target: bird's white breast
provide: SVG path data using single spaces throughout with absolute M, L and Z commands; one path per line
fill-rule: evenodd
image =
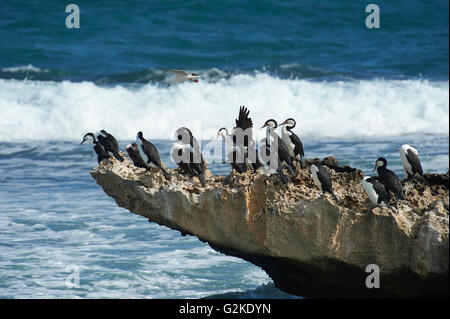
M 371 183 L 366 180 L 370 177 L 364 177 L 362 180 L 362 184 L 364 189 L 372 203 L 377 205 L 378 203 L 378 195 L 373 187 L 372 183 Z
M 412 167 L 408 160 L 406 156 L 408 149 L 411 148 L 412 150 L 412 147 L 408 147 L 407 145 L 403 145 L 400 149 L 399 151 L 401 160 L 406 178 L 408 177 L 408 173 L 412 175 L 413 175 L 413 172 Z

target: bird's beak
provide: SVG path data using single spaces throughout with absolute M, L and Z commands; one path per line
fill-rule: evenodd
M 283 125 L 287 124 L 287 121 L 284 121 L 284 122 L 279 125 Z
M 376 165 L 375 165 L 373 171 L 374 173 L 377 167 Z
M 260 129 L 264 129 L 262 128 L 269 126 L 265 123 Z
M 85 139 L 78 145 L 82 145 L 86 140 Z

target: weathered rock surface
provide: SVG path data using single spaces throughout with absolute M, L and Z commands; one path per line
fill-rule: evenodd
M 191 234 L 206 242 L 217 251 L 242 258 L 263 268 L 281 290 L 301 296 L 316 297 L 448 297 L 449 239 L 449 206 L 448 175 L 429 175 L 429 186 L 417 179 L 404 183 L 406 201 L 399 201 L 395 212 L 386 207 L 373 207 L 361 186 L 362 171 L 347 166 L 339 167 L 335 158 L 327 158 L 322 161 L 332 176 L 334 189 L 341 200 L 338 204 L 327 194 L 323 194 L 315 187 L 309 172 L 310 159 L 293 180 L 293 184 L 283 185 L 279 177 L 249 173 L 241 175 L 232 173 L 226 177 L 209 175 L 206 187 L 202 188 L 198 183 L 171 170 L 171 180 L 167 181 L 158 169 L 147 170 L 134 167 L 128 159 L 121 163 L 113 159 L 106 160 L 90 173 L 108 195 L 114 198 L 117 204 L 156 223 L 167 226 L 184 234 Z M 367 289 L 365 282 L 368 275 L 365 271 L 368 264 L 376 264 L 380 270 L 380 288 Z

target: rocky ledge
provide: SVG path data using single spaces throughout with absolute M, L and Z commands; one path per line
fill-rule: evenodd
M 249 173 L 241 175 L 232 173 L 226 177 L 209 175 L 206 187 L 202 188 L 197 181 L 180 175 L 174 170 L 170 170 L 171 178 L 168 182 L 157 168 L 148 171 L 134 167 L 127 157 L 123 163 L 113 159 L 105 160 L 90 173 L 108 195 L 114 198 L 117 204 L 156 223 L 187 234 L 196 236 L 219 252 L 244 259 L 264 269 L 279 289 L 295 295 L 317 298 L 428 297 L 448 297 L 449 239 L 449 174 L 427 174 L 428 185 L 414 179 L 404 183 L 406 200 L 398 202 L 397 210 L 372 206 L 361 185 L 362 171 L 346 166 L 338 166 L 335 158 L 326 158 L 322 162 L 328 169 L 333 180 L 334 189 L 340 200 L 337 204 L 330 195 L 321 193 L 314 184 L 309 171 L 310 160 L 306 162 L 306 167 L 298 172 L 292 184 L 283 185 L 278 175 L 253 174 Z M 380 272 L 380 288 L 367 289 L 366 278 L 371 274 L 365 270 L 369 264 L 378 265 Z

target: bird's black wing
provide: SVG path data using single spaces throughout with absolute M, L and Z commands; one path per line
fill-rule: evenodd
M 332 181 L 330 176 L 327 170 L 322 165 L 316 164 L 317 168 L 318 166 L 318 170 L 317 174 L 318 178 L 321 183 L 323 191 L 330 192 L 328 193 L 334 194 L 332 186 Z
M 194 172 L 198 174 L 199 173 L 201 173 L 205 170 L 201 167 L 203 166 L 199 163 L 190 163 L 190 166 Z
M 378 196 L 378 204 L 385 200 L 388 201 L 390 197 L 389 193 L 386 190 L 385 186 L 376 179 L 370 179 L 371 184 L 372 182 L 373 187 L 376 192 Z
M 385 192 L 389 194 L 389 188 L 390 190 L 389 183 L 386 183 L 383 178 L 380 177 L 382 176 L 373 176 L 368 179 L 368 181 L 372 182 L 375 181 L 379 182 L 384 188 Z
M 184 155 L 183 157 L 183 152 L 184 152 L 183 148 L 179 148 L 173 147 L 171 151 L 171 154 L 172 158 L 182 171 L 191 175 L 195 175 L 195 173 L 190 166 L 188 160 L 187 162 L 183 161 Z
M 294 154 L 297 155 L 301 155 L 299 156 L 304 157 L 304 154 L 303 145 L 300 139 L 295 133 L 291 132 L 291 137 L 290 135 L 291 140 L 295 146 L 294 150 Z
M 234 151 L 228 153 L 228 159 L 231 165 L 236 171 L 240 173 L 245 173 L 243 172 L 247 171 L 247 164 L 246 164 L 243 156 L 241 156 L 239 149 L 235 149 Z
M 281 161 L 285 161 L 287 163 L 292 174 L 294 174 L 296 170 L 295 166 L 293 164 L 291 156 L 290 158 L 290 153 L 288 148 L 284 141 L 277 135 L 278 145 L 278 157 L 279 157 Z
M 188 163 L 193 172 L 198 173 L 196 174 L 203 173 L 206 169 L 206 163 L 199 149 L 197 149 L 193 148 L 190 144 L 189 149 L 189 163 Z M 200 160 L 200 162 L 197 161 Z
M 188 132 L 190 140 L 189 143 L 192 149 L 193 147 L 194 151 L 200 151 L 200 147 L 197 140 L 193 135 L 192 133 L 188 128 L 184 127 L 184 129 Z
M 99 165 L 100 163 L 103 159 L 109 158 L 109 156 L 105 150 L 104 149 L 99 142 L 95 141 L 94 142 L 94 147 L 93 147 L 95 152 L 96 152 Z
M 117 141 L 114 136 L 108 133 L 106 136 L 107 136 L 107 137 L 110 141 L 112 145 L 113 148 L 114 146 L 114 149 L 118 151 L 119 150 L 119 146 Z
M 127 148 L 126 150 L 131 159 L 132 159 L 134 166 L 141 168 L 149 169 L 150 168 L 145 162 L 142 158 L 139 152 L 137 152 L 133 149 L 131 148 Z
M 107 152 L 110 151 L 111 147 L 111 146 L 109 142 L 106 137 L 105 137 L 102 135 L 98 135 L 97 139 L 98 139 L 99 142 Z
M 147 163 L 153 163 L 156 167 L 161 167 L 161 163 L 159 153 L 156 147 L 150 142 L 146 140 L 144 142 L 143 140 L 141 146 L 144 153 L 147 157 L 148 158 Z
M 123 159 L 119 152 L 118 144 L 114 137 L 110 134 L 107 134 L 106 137 L 100 134 L 97 138 L 101 145 L 102 145 L 106 152 L 110 152 L 113 153 L 114 157 L 120 161 L 123 161 Z
M 206 169 L 206 163 L 201 152 L 201 150 L 196 138 L 194 137 L 192 133 L 189 129 L 185 128 L 188 132 L 190 136 L 190 155 L 191 163 L 190 162 L 191 168 L 192 168 L 196 171 L 203 173 Z M 200 163 L 194 163 L 194 157 L 196 162 L 198 158 L 200 159 Z
M 206 164 L 202 155 L 200 151 L 198 150 L 194 150 L 191 146 L 190 153 L 190 157 L 191 161 L 190 161 L 189 165 L 192 171 L 194 172 L 194 176 L 197 176 L 200 182 L 203 187 L 206 185 L 206 180 L 204 174 L 204 173 L 206 169 Z M 196 156 L 200 156 L 200 163 L 197 163 L 193 161 L 194 157 L 194 152 L 193 154 L 194 151 Z
M 231 165 L 237 172 L 241 174 L 247 171 L 247 166 L 245 164 L 241 163 L 233 163 L 232 161 Z
M 413 173 L 417 172 L 418 173 L 421 175 L 423 175 L 423 170 L 419 159 L 409 148 L 406 154 L 406 156 L 408 161 L 411 165 L 412 167 Z
M 393 171 L 386 169 L 385 174 L 389 189 L 400 199 L 404 199 L 403 191 L 403 187 L 400 180 L 396 174 Z
M 235 120 L 236 124 L 236 127 L 238 127 L 242 129 L 244 131 L 249 128 L 253 128 L 253 124 L 251 118 L 248 117 L 250 111 L 244 106 L 241 106 L 239 112 L 239 114 L 238 119 Z
M 284 141 L 277 135 L 278 145 L 278 154 L 281 159 L 283 159 L 286 157 L 290 157 L 289 149 L 288 148 Z
M 166 179 L 170 179 L 169 173 L 165 170 L 161 164 L 159 153 L 155 145 L 148 141 L 144 139 L 143 139 L 141 144 L 142 150 L 147 157 L 147 164 L 152 163 L 162 171 Z
M 191 143 L 190 143 L 192 148 L 195 150 L 193 151 L 200 152 L 200 147 L 196 138 L 192 135 L 191 136 Z
M 235 120 L 236 124 L 236 128 L 240 128 L 242 131 L 242 133 L 247 133 L 244 137 L 243 146 L 248 147 L 249 144 L 252 139 L 252 130 L 253 124 L 251 118 L 248 117 L 249 113 L 249 111 L 245 106 L 241 106 L 239 112 L 239 114 L 238 119 Z M 234 131 L 232 134 L 232 140 L 235 145 L 236 145 L 237 141 L 236 134 Z M 242 149 L 242 145 L 237 145 L 240 146 Z

